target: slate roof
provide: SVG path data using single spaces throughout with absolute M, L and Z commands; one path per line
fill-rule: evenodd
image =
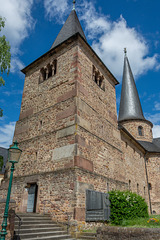
M 151 152 L 160 153 L 160 138 L 159 141 L 159 145 L 158 147 L 158 142 L 154 139 L 153 138 L 153 142 L 139 141 L 138 141 L 140 144 L 141 145 L 149 152 Z
M 86 41 L 86 38 L 80 23 L 77 15 L 75 10 L 72 10 L 70 14 L 62 28 L 54 42 L 51 48 L 51 49 L 57 46 L 69 38 L 77 33 L 79 33 Z
M 122 84 L 121 97 L 119 113 L 118 121 L 129 120 L 133 119 L 140 120 L 145 120 L 142 109 L 137 90 L 134 79 L 129 62 L 127 56 L 125 56 L 124 60 L 123 79 Z

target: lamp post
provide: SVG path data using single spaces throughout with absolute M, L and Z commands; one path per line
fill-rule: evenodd
M 7 222 L 9 206 L 11 190 L 13 177 L 14 168 L 14 164 L 18 162 L 20 158 L 22 150 L 21 151 L 18 147 L 18 145 L 17 141 L 15 141 L 13 146 L 8 149 L 9 154 L 8 158 L 10 163 L 12 164 L 11 168 L 11 172 L 10 177 L 8 190 L 6 202 L 4 214 L 3 218 L 2 229 L 0 233 L 0 237 L 1 236 L 0 240 L 5 240 L 5 236 L 7 235 L 6 226 L 7 228 Z

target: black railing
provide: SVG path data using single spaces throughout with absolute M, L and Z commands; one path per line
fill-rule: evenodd
M 61 209 L 56 205 L 52 203 L 52 202 L 48 200 L 45 200 L 41 202 L 44 204 L 44 210 L 43 211 L 45 215 L 46 213 L 46 204 L 47 202 L 51 204 L 52 207 L 63 213 L 63 216 L 65 214 L 67 218 L 67 223 L 65 223 L 67 226 L 67 233 L 69 233 L 70 219 L 69 214 Z
M 14 235 L 13 240 L 20 240 L 20 235 L 19 237 L 20 231 L 20 229 L 22 224 L 22 220 L 15 212 L 15 217 L 17 217 L 19 221 L 18 224 L 18 229 L 17 234 L 14 230 Z

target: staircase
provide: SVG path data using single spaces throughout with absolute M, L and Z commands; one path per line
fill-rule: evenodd
M 23 240 L 63 240 L 61 239 L 73 240 L 69 234 L 64 230 L 62 226 L 52 221 L 49 215 L 42 215 L 34 213 L 27 213 L 21 214 L 19 212 L 18 216 L 22 219 L 22 224 L 20 230 L 20 239 Z M 16 217 L 15 222 L 15 228 L 16 234 L 18 231 L 18 221 Z

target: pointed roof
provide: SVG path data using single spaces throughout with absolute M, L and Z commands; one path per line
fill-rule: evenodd
M 121 99 L 120 103 L 119 116 L 118 121 L 129 120 L 134 119 L 141 120 L 145 120 L 142 109 L 139 97 L 137 90 L 132 72 L 130 66 L 128 59 L 125 52 L 124 62 L 123 77 L 121 95 Z
M 86 38 L 80 23 L 78 17 L 74 8 L 73 9 L 70 14 L 62 28 L 54 42 L 51 48 L 51 49 L 55 47 L 63 42 L 69 38 L 77 33 L 79 33 L 86 41 Z

